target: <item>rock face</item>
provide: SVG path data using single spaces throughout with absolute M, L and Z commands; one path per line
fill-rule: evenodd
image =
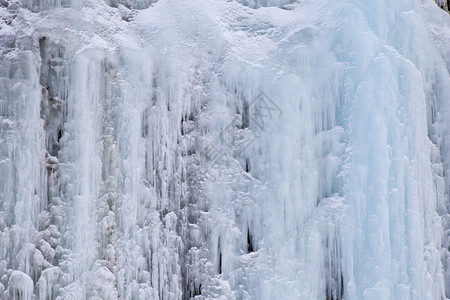
M 448 11 L 450 7 L 450 1 L 446 0 L 435 0 L 435 1 L 439 6 L 440 7 L 445 10 Z
M 0 299 L 440 299 L 450 298 L 450 226 L 449 203 L 450 173 L 450 17 L 431 0 L 335 1 L 223 1 L 217 0 L 21 1 L 0 0 Z M 446 10 L 447 3 L 437 2 Z

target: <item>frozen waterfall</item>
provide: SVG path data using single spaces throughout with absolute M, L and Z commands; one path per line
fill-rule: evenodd
M 158 0 L 0 0 L 0 298 L 20 300 L 74 299 L 321 299 L 325 300 L 450 299 L 450 15 L 431 0 Z

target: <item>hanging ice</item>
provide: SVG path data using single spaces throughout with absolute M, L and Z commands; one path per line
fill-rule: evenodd
M 2 299 L 450 299 L 450 222 L 449 207 L 450 169 L 450 16 L 430 0 L 329 1 L 248 0 L 236 1 L 202 0 L 34 1 L 0 0 L 0 293 Z

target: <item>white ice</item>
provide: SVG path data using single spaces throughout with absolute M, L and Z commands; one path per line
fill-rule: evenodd
M 239 1 L 204 0 L 0 1 L 0 194 L 0 299 L 255 299 L 450 299 L 450 225 L 449 204 L 450 168 L 450 16 L 431 0 L 330 1 L 243 0 Z

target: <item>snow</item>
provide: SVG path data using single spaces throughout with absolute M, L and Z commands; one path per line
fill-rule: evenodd
M 129 1 L 28 1 L 1 6 L 0 66 L 0 298 L 13 299 L 450 299 L 450 217 L 449 213 L 450 163 L 450 17 L 431 0 L 362 2 L 357 0 L 253 1 L 189 0 Z

